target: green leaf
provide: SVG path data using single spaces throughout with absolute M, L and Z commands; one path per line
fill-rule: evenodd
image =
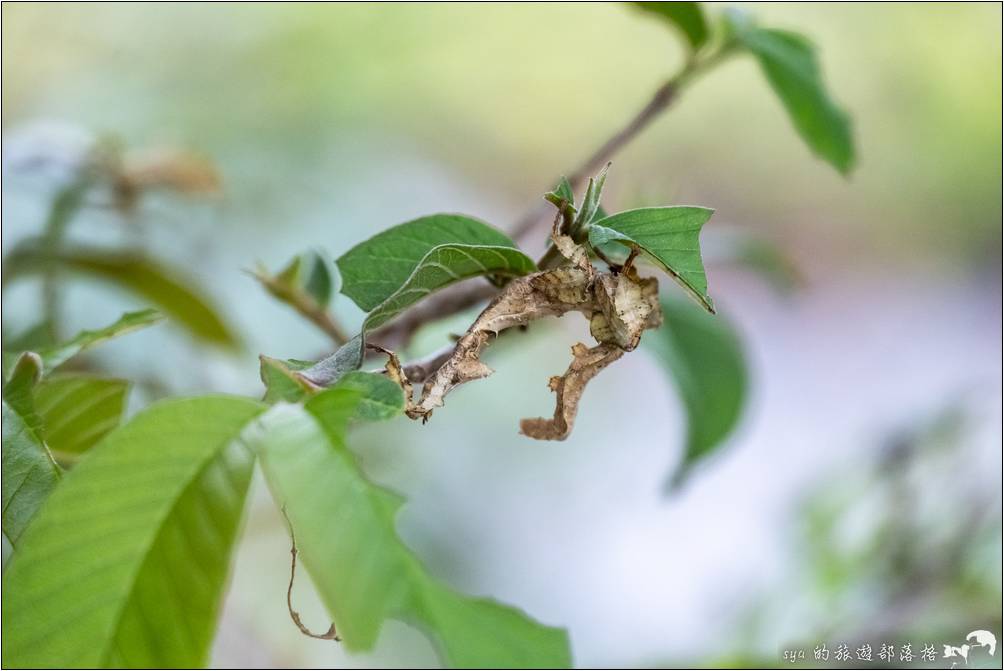
M 463 279 L 479 276 L 511 277 L 524 275 L 536 269 L 534 262 L 519 250 L 507 236 L 483 222 L 461 215 L 439 214 L 425 217 L 393 227 L 357 245 L 336 261 L 343 280 L 342 293 L 348 296 L 362 309 L 369 313 L 364 323 L 364 331 L 380 326 L 411 305 L 435 291 Z
M 51 377 L 44 380 L 36 387 L 34 396 L 36 408 L 43 421 L 45 441 L 49 448 L 57 452 L 69 454 L 81 454 L 92 447 L 120 423 L 124 413 L 130 385 L 126 380 L 100 378 L 82 374 L 66 374 Z
M 44 349 L 38 353 L 43 362 L 46 373 L 61 365 L 71 358 L 82 352 L 114 338 L 152 325 L 162 320 L 163 316 L 155 310 L 143 310 L 124 314 L 115 322 L 99 329 L 82 331 L 70 340 L 50 348 Z
M 309 296 L 320 309 L 328 306 L 332 296 L 340 290 L 340 275 L 335 267 L 321 251 L 309 250 L 293 258 L 290 263 L 275 277 Z
M 569 208 L 573 213 L 576 211 L 575 204 L 574 193 L 571 185 L 566 176 L 562 176 L 559 182 L 553 190 L 545 194 L 544 199 L 560 208 L 564 202 L 564 207 Z
M 396 534 L 396 518 L 402 499 L 368 481 L 344 441 L 344 425 L 355 412 L 359 392 L 346 388 L 326 390 L 303 405 L 276 405 L 246 435 L 261 459 L 263 471 L 277 503 L 284 507 L 294 531 L 300 556 L 330 613 L 347 651 L 371 650 L 386 619 L 400 619 L 418 627 L 431 638 L 446 666 L 478 668 L 540 667 L 565 668 L 571 664 L 566 632 L 537 624 L 521 612 L 488 599 L 463 596 L 432 577 Z
M 2 530 L 12 546 L 17 547 L 25 530 L 61 478 L 61 471 L 54 461 L 43 440 L 42 423 L 34 407 L 33 391 L 42 373 L 42 361 L 35 353 L 26 353 L 19 357 L 3 390 L 2 413 Z
M 292 360 L 283 360 L 260 355 L 260 377 L 266 389 L 266 393 L 263 400 L 269 404 L 281 401 L 296 402 L 300 400 L 312 391 L 311 385 L 296 373 L 311 368 L 311 363 Z
M 400 387 L 384 375 L 360 371 L 353 371 L 342 376 L 334 387 L 352 390 L 360 394 L 359 401 L 355 416 L 359 419 L 367 421 L 377 421 L 389 419 L 403 413 L 405 406 L 404 392 Z
M 153 260 L 137 255 L 90 249 L 49 250 L 37 245 L 20 245 L 4 260 L 3 275 L 5 282 L 16 277 L 40 272 L 53 267 L 66 271 L 99 279 L 130 291 L 154 304 L 195 337 L 207 342 L 227 347 L 238 347 L 239 340 L 210 304 L 209 300 L 178 277 L 178 273 Z
M 634 2 L 637 7 L 660 17 L 683 32 L 693 51 L 697 51 L 709 39 L 709 29 L 699 3 L 695 2 Z
M 640 250 L 652 258 L 666 271 L 694 298 L 710 312 L 714 312 L 713 303 L 707 292 L 707 281 L 699 245 L 699 232 L 713 213 L 712 209 L 684 206 L 634 209 L 614 214 L 592 224 L 589 228 L 589 241 L 592 246 L 599 247 L 612 241 Z
M 361 333 L 348 341 L 331 355 L 319 361 L 307 369 L 302 371 L 302 376 L 315 385 L 321 387 L 329 387 L 346 374 L 357 369 L 362 365 L 365 349 L 364 333 Z
M 4 667 L 51 668 L 55 667 L 188 668 L 205 666 L 218 615 L 235 537 L 252 471 L 253 456 L 238 437 L 244 427 L 263 407 L 255 401 L 233 397 L 204 397 L 155 403 L 106 437 L 59 485 L 27 531 L 3 578 L 2 626 Z
M 748 385 L 747 365 L 739 337 L 729 322 L 720 316 L 711 316 L 687 302 L 676 300 L 662 301 L 664 324 L 658 331 L 644 340 L 671 373 L 686 411 L 687 421 L 687 434 L 685 454 L 681 465 L 668 485 L 677 486 L 698 462 L 712 453 L 736 427 L 741 416 Z
M 833 101 L 825 87 L 814 46 L 804 37 L 795 33 L 756 27 L 738 13 L 726 13 L 727 26 L 738 43 L 746 48 L 755 56 L 771 86 L 779 97 L 797 131 L 813 153 L 829 163 L 841 173 L 847 175 L 855 164 L 855 153 L 849 116 Z
M 608 163 L 595 178 L 590 178 L 583 200 L 581 208 L 575 220 L 574 225 L 575 229 L 578 230 L 592 223 L 594 219 L 602 218 L 606 215 L 600 215 L 601 210 L 600 203 L 602 191 L 610 164 Z

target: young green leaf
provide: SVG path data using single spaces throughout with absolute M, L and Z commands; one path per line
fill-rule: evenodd
M 708 25 L 698 2 L 680 2 L 634 2 L 637 7 L 660 17 L 683 32 L 692 50 L 696 51 L 707 42 L 709 35 Z
M 720 316 L 713 317 L 688 302 L 676 300 L 663 300 L 664 325 L 644 341 L 663 363 L 674 380 L 686 412 L 687 436 L 683 461 L 668 484 L 673 487 L 681 482 L 697 462 L 711 454 L 735 428 L 741 416 L 747 390 L 747 366 L 739 338 L 730 323 Z
M 595 178 L 590 178 L 583 200 L 580 210 L 574 222 L 574 229 L 581 230 L 592 223 L 594 219 L 603 218 L 599 213 L 602 211 L 600 205 L 603 188 L 610 163 L 609 162 Z
M 156 324 L 162 320 L 163 316 L 155 310 L 142 310 L 140 311 L 124 313 L 117 321 L 105 327 L 93 330 L 84 330 L 71 339 L 49 348 L 42 349 L 38 353 L 42 361 L 46 374 L 78 354 L 116 337 Z
M 148 408 L 105 438 L 79 465 L 69 472 L 28 529 L 3 578 L 2 626 L 4 667 L 53 668 L 64 667 L 191 668 L 204 666 L 216 623 L 234 541 L 252 471 L 253 456 L 237 437 L 248 422 L 264 408 L 255 401 L 233 397 L 205 397 L 161 402 Z
M 257 422 L 246 436 L 258 454 L 270 488 L 278 504 L 284 507 L 296 536 L 299 553 L 333 619 L 345 647 L 351 651 L 372 649 L 384 621 L 389 618 L 407 621 L 424 631 L 437 647 L 445 665 L 453 667 L 524 667 L 561 668 L 571 665 L 566 632 L 538 624 L 519 611 L 488 599 L 463 596 L 432 577 L 396 534 L 396 517 L 403 500 L 367 480 L 344 441 L 344 425 L 355 412 L 359 392 L 345 388 L 325 390 L 304 405 L 276 405 Z
M 803 36 L 786 31 L 758 28 L 738 13 L 728 12 L 725 17 L 727 27 L 737 43 L 749 50 L 757 60 L 768 81 L 780 99 L 797 131 L 813 153 L 829 163 L 841 173 L 847 175 L 853 167 L 855 159 L 850 117 L 833 101 L 825 87 L 814 46 Z
M 44 442 L 42 422 L 34 407 L 33 392 L 42 372 L 42 361 L 35 353 L 25 353 L 19 357 L 3 389 L 2 414 L 2 531 L 12 546 L 17 547 L 24 531 L 61 478 L 61 473 Z
M 52 451 L 68 454 L 81 454 L 92 447 L 120 423 L 123 415 L 130 386 L 129 382 L 119 379 L 105 379 L 83 374 L 63 374 L 44 379 L 35 389 L 34 397 L 36 408 L 43 421 L 45 442 Z
M 425 217 L 391 228 L 357 245 L 336 261 L 343 280 L 342 293 L 348 296 L 361 308 L 369 313 L 364 324 L 364 331 L 380 326 L 411 305 L 437 290 L 461 280 L 478 276 L 511 277 L 522 276 L 536 269 L 533 261 L 519 250 L 509 238 L 499 231 L 478 220 L 461 215 L 439 214 Z
M 53 267 L 70 272 L 93 277 L 130 291 L 154 304 L 196 338 L 214 344 L 231 348 L 239 346 L 239 339 L 200 292 L 177 277 L 178 273 L 153 260 L 135 255 L 92 249 L 76 249 L 54 250 L 35 245 L 22 245 L 5 258 L 3 272 L 4 282 L 15 277 L 41 272 Z
M 544 199 L 558 207 L 561 207 L 563 203 L 574 212 L 576 210 L 575 205 L 574 193 L 571 185 L 566 176 L 562 176 L 559 182 L 552 191 L 545 194 Z
M 647 254 L 684 287 L 686 291 L 710 312 L 714 312 L 713 303 L 707 292 L 707 281 L 699 245 L 699 232 L 714 211 L 706 208 L 681 206 L 677 207 L 645 208 L 626 211 L 611 215 L 589 226 L 589 242 L 595 248 L 611 242 L 617 242 Z

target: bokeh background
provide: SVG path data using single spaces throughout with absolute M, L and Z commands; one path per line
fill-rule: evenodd
M 784 647 L 889 642 L 958 643 L 974 628 L 1001 633 L 1002 343 L 1001 5 L 997 4 L 747 4 L 762 23 L 802 31 L 818 43 L 829 88 L 853 116 L 860 163 L 846 181 L 808 153 L 750 58 L 736 58 L 697 82 L 665 116 L 614 159 L 605 194 L 608 210 L 656 204 L 702 204 L 718 210 L 704 234 L 712 296 L 740 329 L 751 370 L 750 396 L 738 432 L 672 496 L 661 485 L 681 456 L 684 421 L 673 384 L 643 349 L 610 368 L 588 389 L 574 435 L 561 444 L 538 444 L 517 435 L 518 418 L 551 412 L 546 377 L 565 369 L 568 346 L 587 332 L 571 318 L 496 346 L 488 359 L 497 374 L 463 390 L 425 427 L 401 419 L 357 431 L 353 444 L 373 477 L 408 496 L 398 528 L 433 571 L 461 589 L 519 605 L 541 621 L 568 626 L 578 665 L 777 664 Z M 211 390 L 260 395 L 256 355 L 311 359 L 328 349 L 324 336 L 267 296 L 243 270 L 260 260 L 274 269 L 305 248 L 321 247 L 334 256 L 385 227 L 440 210 L 468 213 L 505 228 L 641 106 L 684 57 L 682 45 L 662 24 L 619 4 L 449 5 L 202 4 L 126 5 L 3 5 L 3 250 L 38 232 L 61 175 L 32 163 L 31 156 L 71 156 L 95 137 L 110 137 L 127 148 L 174 147 L 194 150 L 214 163 L 224 189 L 213 198 L 149 197 L 127 221 L 106 207 L 91 206 L 71 224 L 70 238 L 94 244 L 140 245 L 202 285 L 244 343 L 238 353 L 206 348 L 168 324 L 115 342 L 93 353 L 90 364 L 142 382 L 132 395 L 134 410 L 158 396 Z M 305 639 L 289 622 L 284 602 L 289 556 L 287 535 L 263 485 L 257 484 L 213 656 L 215 666 L 360 666 L 436 664 L 426 639 L 404 624 L 389 624 L 373 654 L 347 657 L 334 643 Z M 84 280 L 65 287 L 65 330 L 105 324 L 143 300 Z M 738 235 L 767 241 L 798 269 L 797 287 L 784 291 L 750 268 L 714 262 L 714 251 Z M 38 320 L 38 285 L 24 280 L 4 289 L 3 332 L 16 333 Z M 469 314 L 423 331 L 409 352 L 434 349 L 471 319 Z M 307 579 L 296 587 L 297 608 L 320 631 L 328 621 Z M 362 313 L 344 297 L 333 309 L 355 327 Z

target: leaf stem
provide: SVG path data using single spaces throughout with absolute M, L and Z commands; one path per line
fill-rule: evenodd
M 325 333 L 339 347 L 347 342 L 351 338 L 345 330 L 330 313 L 321 306 L 308 294 L 290 285 L 263 271 L 248 271 L 251 276 L 258 280 L 269 293 L 279 300 L 287 304 Z

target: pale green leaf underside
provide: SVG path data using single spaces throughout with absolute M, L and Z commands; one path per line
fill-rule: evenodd
M 342 292 L 368 313 L 363 330 L 375 328 L 388 321 L 406 308 L 437 290 L 461 280 L 478 276 L 520 276 L 536 270 L 533 261 L 517 249 L 512 241 L 501 232 L 482 222 L 462 215 L 440 214 L 425 217 L 393 227 L 357 245 L 336 261 L 342 277 Z
M 35 404 L 43 423 L 45 440 L 50 449 L 60 453 L 79 454 L 89 449 L 119 424 L 123 415 L 130 385 L 126 380 L 99 378 L 82 374 L 63 374 L 44 379 L 35 389 Z
M 33 394 L 42 369 L 41 359 L 35 354 L 27 353 L 18 358 L 12 369 L 10 379 L 3 387 L 2 418 L 2 530 L 12 546 L 17 546 L 21 536 L 46 499 L 58 483 L 62 474 L 44 443 L 42 421 L 35 409 Z
M 242 429 L 263 407 L 254 401 L 233 397 L 205 397 L 161 402 L 148 408 L 106 437 L 81 464 L 68 473 L 29 527 L 3 578 L 3 667 L 181 667 L 203 667 L 215 627 L 232 548 L 252 470 L 253 456 L 237 438 Z
M 701 207 L 679 206 L 635 209 L 614 214 L 592 224 L 589 228 L 589 241 L 595 248 L 611 242 L 617 242 L 632 247 L 636 247 L 654 260 L 681 284 L 688 293 L 710 312 L 714 312 L 713 303 L 707 292 L 708 287 L 699 244 L 699 235 L 702 227 L 713 214 L 713 210 Z
M 713 453 L 733 431 L 741 418 L 748 385 L 747 365 L 739 337 L 729 321 L 720 316 L 710 316 L 686 301 L 664 300 L 662 304 L 664 325 L 644 341 L 667 368 L 676 385 L 686 412 L 687 430 L 684 457 L 670 484 L 680 483 L 697 462 Z
M 445 665 L 461 667 L 568 667 L 570 660 L 566 632 L 537 624 L 519 611 L 490 600 L 463 596 L 432 578 L 396 534 L 395 521 L 402 499 L 368 482 L 343 440 L 343 426 L 359 396 L 351 389 L 333 389 L 319 394 L 304 406 L 276 405 L 256 423 L 248 438 L 257 451 L 274 497 L 285 509 L 296 535 L 301 558 L 329 611 L 348 651 L 367 650 L 375 644 L 384 619 L 400 619 L 422 629 L 436 644 Z

